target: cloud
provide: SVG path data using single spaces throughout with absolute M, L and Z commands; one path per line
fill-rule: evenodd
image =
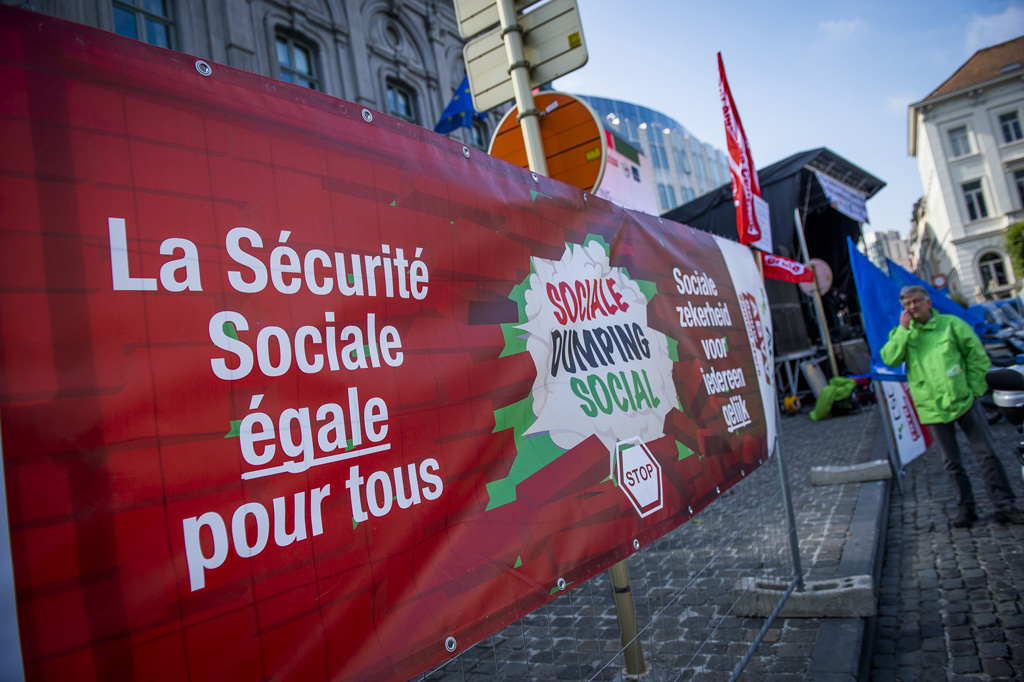
M 972 55 L 979 50 L 1010 40 L 1024 34 L 1024 4 L 1017 2 L 1011 2 L 1001 13 L 984 16 L 975 15 L 968 29 L 966 36 L 966 54 Z
M 864 24 L 859 17 L 858 19 L 836 20 L 831 20 L 819 22 L 818 29 L 821 33 L 819 38 L 827 42 L 832 43 L 838 41 L 845 41 L 854 35 Z

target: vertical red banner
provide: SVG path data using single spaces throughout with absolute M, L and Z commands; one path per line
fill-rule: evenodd
M 719 85 L 730 163 L 731 180 L 740 242 L 770 253 L 772 249 L 772 238 L 770 228 L 766 221 L 767 209 L 759 212 L 765 218 L 759 219 L 757 204 L 762 201 L 758 178 L 747 139 L 729 87 L 721 55 L 718 52 Z

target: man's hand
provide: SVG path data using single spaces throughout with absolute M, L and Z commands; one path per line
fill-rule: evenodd
M 909 323 L 912 318 L 908 311 L 904 310 L 901 313 L 899 322 L 902 327 L 909 330 Z

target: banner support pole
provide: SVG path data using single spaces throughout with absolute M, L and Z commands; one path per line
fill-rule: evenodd
M 789 475 L 781 442 L 781 429 L 782 425 L 781 412 L 777 392 L 774 398 L 776 429 L 774 447 L 774 454 L 777 459 L 788 530 L 790 550 L 793 564 L 794 578 L 796 582 L 796 589 L 799 593 L 804 591 L 804 584 L 799 549 L 798 529 L 790 487 Z M 760 251 L 754 247 L 750 247 L 754 254 L 762 281 L 764 283 L 763 263 Z M 777 391 L 777 380 L 774 385 Z
M 781 410 L 776 399 L 775 417 L 776 421 L 775 454 L 777 460 L 782 489 L 783 501 L 785 507 L 790 549 L 792 559 L 794 578 L 796 582 L 796 591 L 803 592 L 805 588 L 802 572 L 802 564 L 799 552 L 799 546 L 798 529 L 790 486 L 790 481 L 782 445 L 781 432 Z
M 636 678 L 645 675 L 648 671 L 643 655 L 641 642 L 638 636 L 635 607 L 630 585 L 627 567 L 624 559 L 610 567 L 609 572 L 613 589 L 613 596 L 617 618 L 620 629 L 620 639 L 625 662 L 624 676 Z
M 904 494 L 902 479 L 902 468 L 898 449 L 893 428 L 886 396 L 880 380 L 872 379 L 876 395 L 876 404 L 880 411 L 886 434 L 886 440 L 889 459 L 900 495 Z

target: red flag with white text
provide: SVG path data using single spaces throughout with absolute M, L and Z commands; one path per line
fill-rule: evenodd
M 814 273 L 808 266 L 797 261 L 774 254 L 761 252 L 761 256 L 764 277 L 793 283 L 806 282 L 812 282 L 814 278 Z
M 757 173 L 753 163 L 749 145 L 727 81 L 723 61 L 718 52 L 719 83 L 730 163 L 731 178 L 734 204 L 736 208 L 737 227 L 740 242 L 770 253 L 772 249 L 772 238 L 768 216 L 767 205 L 762 201 Z

